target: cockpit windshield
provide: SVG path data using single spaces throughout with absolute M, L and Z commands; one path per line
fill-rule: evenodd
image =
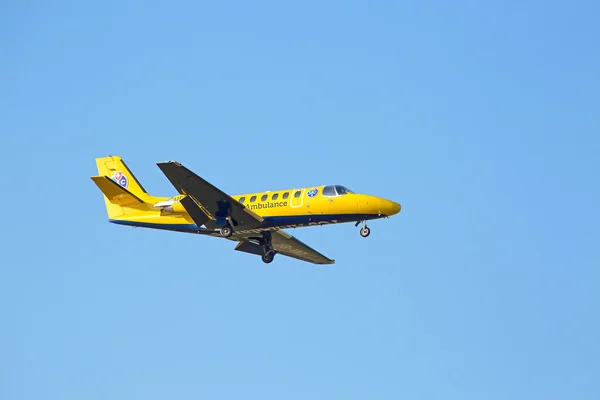
M 323 193 L 322 191 L 323 196 L 330 196 L 328 197 L 341 196 L 347 194 L 351 194 L 355 192 L 353 192 L 347 188 L 343 186 L 339 185 L 331 185 L 323 187 Z
M 338 195 L 344 195 L 350 193 L 354 193 L 345 187 L 340 185 L 336 185 L 335 188 L 337 192 Z

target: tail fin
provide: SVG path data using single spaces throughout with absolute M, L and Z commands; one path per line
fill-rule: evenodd
M 99 175 L 111 178 L 121 186 L 143 200 L 148 196 L 148 194 L 122 159 L 118 156 L 108 156 L 110 157 L 98 158 L 96 160 Z
M 153 197 L 148 194 L 121 158 L 117 156 L 109 156 L 102 158 L 97 158 L 96 160 L 99 176 L 91 178 L 104 194 L 107 211 L 109 219 L 113 219 L 146 210 L 153 204 Z

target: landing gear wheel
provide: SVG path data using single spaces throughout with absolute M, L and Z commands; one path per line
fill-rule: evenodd
M 220 233 L 223 237 L 228 238 L 232 236 L 233 232 L 232 228 L 229 226 L 223 226 L 225 227 L 221 228 Z
M 370 235 L 370 228 L 366 227 L 361 228 L 360 233 L 361 236 L 366 238 L 367 237 Z
M 274 259 L 275 253 L 274 251 L 270 251 L 262 255 L 262 261 L 267 264 L 272 262 Z

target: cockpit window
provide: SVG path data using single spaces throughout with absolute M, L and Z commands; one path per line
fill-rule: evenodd
M 323 188 L 322 195 L 325 196 L 331 197 L 336 196 L 336 194 L 334 186 L 330 185 L 331 186 L 326 186 Z
M 323 196 L 327 196 L 332 197 L 355 193 L 343 186 L 339 185 L 330 185 L 324 187 L 322 192 Z
M 340 185 L 336 185 L 335 188 L 337 192 L 338 195 L 344 195 L 350 193 L 354 193 L 345 187 Z

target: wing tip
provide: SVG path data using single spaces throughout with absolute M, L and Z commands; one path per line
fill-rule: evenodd
M 317 264 L 322 265 L 331 265 L 335 264 L 335 260 L 329 259 L 326 260 L 328 261 L 325 261 L 317 263 Z
M 182 165 L 181 163 L 175 160 L 169 160 L 167 161 L 157 162 L 157 165 L 172 164 L 177 165 L 175 166 L 181 167 Z

